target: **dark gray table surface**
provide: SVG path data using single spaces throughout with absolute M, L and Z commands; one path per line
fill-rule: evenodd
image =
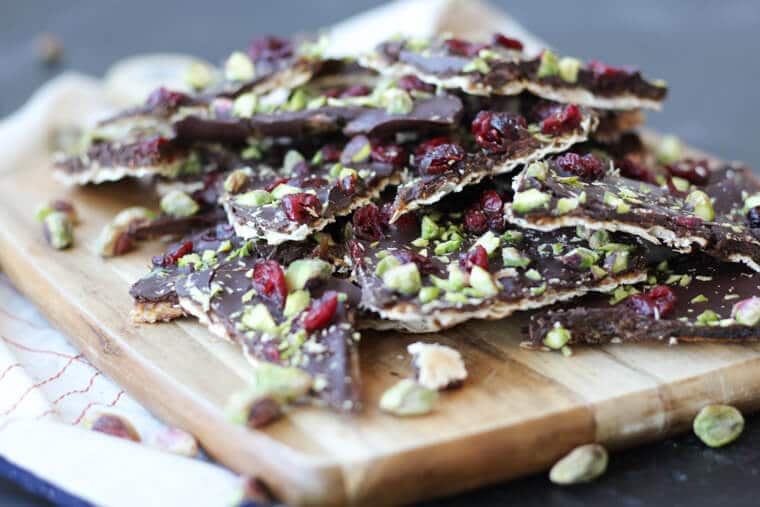
M 639 0 L 635 2 L 503 0 L 493 1 L 565 54 L 598 58 L 613 64 L 636 64 L 650 76 L 667 79 L 671 93 L 663 112 L 649 114 L 649 124 L 660 131 L 677 133 L 687 142 L 724 158 L 741 160 L 760 168 L 760 3 L 756 0 Z M 84 0 L 0 0 L 0 118 L 18 108 L 39 86 L 65 68 L 100 76 L 113 61 L 136 53 L 168 51 L 191 53 L 219 62 L 232 49 L 245 46 L 252 35 L 267 33 L 282 34 L 313 30 L 382 2 L 370 0 L 180 2 Z M 624 506 L 665 505 L 673 506 L 760 505 L 760 418 L 752 417 L 740 442 L 721 450 L 708 450 L 690 435 L 614 454 L 607 475 L 593 484 L 567 488 L 554 487 L 541 475 L 426 504 L 432 506 L 479 505 Z M 49 69 L 36 58 L 34 39 L 40 32 L 51 32 L 62 38 L 65 48 L 62 64 Z M 0 505 L 44 505 L 41 501 L 24 494 L 13 485 L 0 481 Z

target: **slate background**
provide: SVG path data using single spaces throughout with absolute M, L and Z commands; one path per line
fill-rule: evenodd
M 675 132 L 687 142 L 726 159 L 744 160 L 755 168 L 760 167 L 760 50 L 760 3 L 756 0 L 690 0 L 584 1 L 492 0 L 564 53 L 586 58 L 595 57 L 613 64 L 635 63 L 650 76 L 666 78 L 672 91 L 663 112 L 649 114 L 649 125 L 663 132 Z M 141 0 L 30 0 L 26 1 L 0 0 L 0 118 L 18 108 L 39 86 L 65 68 L 100 75 L 113 61 L 136 53 L 170 51 L 196 54 L 220 62 L 231 49 L 245 46 L 251 35 L 265 33 L 282 34 L 313 30 L 383 2 L 375 0 L 266 1 L 164 2 Z M 689 435 L 613 455 L 608 473 L 594 484 L 565 488 L 553 487 L 543 475 L 484 489 L 425 505 L 432 506 L 488 505 L 619 506 L 667 505 L 671 506 L 760 505 L 760 418 L 752 417 L 740 442 L 723 450 L 709 450 Z M 41 32 L 53 32 L 63 39 L 65 50 L 62 64 L 49 69 L 37 60 L 34 39 Z M 6 482 L 0 481 L 0 505 L 46 505 Z

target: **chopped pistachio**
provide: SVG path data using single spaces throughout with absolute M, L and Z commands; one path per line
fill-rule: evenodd
M 296 165 L 305 160 L 302 154 L 296 150 L 288 150 L 283 160 L 283 172 L 286 174 L 291 174 Z
M 111 224 L 117 227 L 128 227 L 136 222 L 146 221 L 154 219 L 157 215 L 152 211 L 143 207 L 136 206 L 134 207 L 129 207 L 119 212 L 114 218 Z
M 703 311 L 700 315 L 697 316 L 697 323 L 704 325 L 708 325 L 712 322 L 716 322 L 721 319 L 718 314 L 712 310 L 708 310 Z
M 271 194 L 274 200 L 279 200 L 288 195 L 295 194 L 303 192 L 301 188 L 285 183 L 281 183 L 272 189 Z
M 232 108 L 232 115 L 239 118 L 249 118 L 253 116 L 256 111 L 257 103 L 257 98 L 255 94 L 251 93 L 244 93 L 235 98 Z
M 624 250 L 612 252 L 606 256 L 605 261 L 605 266 L 612 274 L 616 274 L 622 272 L 628 268 L 629 258 L 629 252 Z
M 588 444 L 576 448 L 560 460 L 551 468 L 549 476 L 552 483 L 562 485 L 568 485 L 580 483 L 589 482 L 601 476 L 606 470 L 608 463 L 608 454 L 605 448 L 598 444 Z
M 605 205 L 615 208 L 619 207 L 621 205 L 625 204 L 625 202 L 614 194 L 606 190 L 603 196 L 603 201 Z
M 217 249 L 218 252 L 223 253 L 230 251 L 232 248 L 232 242 L 229 240 L 225 240 L 223 241 L 222 241 Z
M 252 307 L 246 307 L 241 318 L 241 322 L 245 328 L 255 331 L 258 331 L 269 334 L 277 334 L 277 327 L 269 311 L 265 305 L 260 303 Z
M 191 253 L 185 255 L 178 259 L 177 264 L 180 267 L 188 267 L 192 265 L 197 267 L 203 265 L 203 261 L 199 254 L 195 253 Z
M 692 190 L 686 198 L 686 203 L 692 207 L 695 215 L 705 220 L 710 221 L 715 220 L 715 213 L 709 196 L 704 192 L 700 190 Z
M 725 405 L 708 405 L 698 413 L 693 422 L 693 429 L 695 434 L 707 445 L 711 447 L 721 447 L 734 441 L 739 437 L 743 430 L 744 426 L 744 419 L 740 411 L 731 406 Z
M 525 191 L 515 193 L 513 200 L 513 209 L 520 213 L 525 213 L 540 208 L 546 207 L 551 199 L 550 195 L 537 189 L 532 188 Z
M 684 287 L 688 287 L 692 280 L 692 276 L 685 274 L 683 275 L 682 275 L 680 280 L 679 282 L 679 286 Z
M 598 250 L 608 244 L 610 239 L 608 231 L 602 229 L 593 232 L 588 239 L 589 245 L 591 249 Z
M 442 255 L 452 253 L 457 251 L 461 246 L 462 240 L 460 236 L 456 235 L 447 241 L 439 243 L 434 249 L 434 253 L 437 255 Z
M 197 202 L 184 192 L 180 190 L 174 190 L 163 196 L 160 202 L 160 207 L 162 211 L 168 215 L 176 217 L 185 217 L 194 215 L 200 208 Z
M 744 200 L 744 204 L 743 213 L 746 213 L 749 209 L 754 208 L 760 205 L 760 192 L 753 194 L 748 197 Z
M 437 225 L 433 219 L 426 215 L 427 216 L 423 216 L 421 223 L 421 237 L 424 239 L 435 239 L 441 235 L 441 229 Z
M 667 260 L 663 260 L 657 265 L 656 269 L 661 272 L 666 271 L 669 269 L 668 261 Z
M 515 243 L 522 241 L 524 235 L 521 231 L 515 230 L 508 230 L 503 233 L 502 237 L 503 241 L 510 244 Z
M 505 267 L 527 267 L 531 263 L 531 259 L 527 257 L 522 255 L 516 248 L 512 247 L 506 247 L 502 249 L 502 257 L 503 263 Z
M 426 388 L 414 381 L 409 379 L 403 379 L 384 393 L 381 398 L 380 403 L 381 410 L 397 416 L 408 416 L 425 415 L 433 410 L 438 398 L 438 394 L 436 390 Z
M 660 163 L 665 164 L 671 164 L 680 160 L 683 156 L 684 148 L 679 138 L 673 135 L 665 135 L 661 140 L 657 148 L 657 158 Z
M 435 276 L 431 276 L 431 279 L 436 287 L 451 292 L 455 292 L 464 288 L 466 281 L 466 274 L 455 264 L 450 264 L 447 269 L 449 273 L 447 279 L 441 279 Z
M 73 231 L 73 226 L 69 217 L 65 212 L 55 211 L 46 215 L 43 220 L 44 235 L 49 244 L 54 248 L 59 250 L 69 248 L 73 243 L 74 238 Z
M 587 269 L 598 262 L 600 256 L 594 251 L 584 247 L 576 247 L 563 256 L 560 260 L 565 264 L 583 269 Z
M 420 291 L 418 296 L 420 300 L 423 304 L 436 300 L 440 294 L 440 287 L 423 287 Z
M 546 282 L 544 282 L 540 285 L 535 287 L 531 287 L 529 291 L 529 292 L 532 297 L 536 297 L 541 295 L 545 293 L 547 286 Z
M 700 303 L 704 303 L 709 301 L 707 297 L 702 294 L 700 294 L 691 299 L 690 303 L 695 304 Z
M 499 289 L 496 283 L 495 283 L 491 274 L 480 266 L 474 265 L 471 270 L 469 279 L 471 287 L 475 289 L 484 297 L 493 297 L 499 293 Z
M 323 95 L 321 95 L 310 99 L 306 104 L 306 109 L 312 110 L 317 109 L 323 107 L 327 105 L 327 98 Z M 322 152 L 317 152 L 318 155 Z M 318 161 L 314 163 L 320 163 Z
M 639 290 L 632 286 L 618 286 L 612 293 L 612 297 L 609 301 L 609 305 L 615 305 L 624 300 L 628 297 L 633 294 L 639 293 Z M 606 275 L 606 271 L 604 274 Z
M 231 54 L 226 61 L 224 69 L 226 79 L 233 81 L 247 81 L 253 79 L 255 76 L 255 69 L 254 64 L 250 58 L 244 52 L 236 51 Z
M 545 181 L 548 171 L 548 164 L 544 161 L 539 161 L 531 163 L 527 167 L 525 173 L 526 177 L 531 177 L 541 181 Z
M 185 82 L 190 86 L 196 90 L 201 90 L 206 88 L 214 82 L 215 78 L 214 69 L 209 65 L 200 61 L 194 61 L 186 68 L 185 75 Z
M 734 304 L 732 311 L 732 317 L 738 324 L 746 326 L 754 326 L 760 322 L 760 297 L 752 297 L 740 301 Z
M 302 88 L 297 88 L 291 95 L 289 99 L 287 104 L 282 108 L 288 111 L 299 111 L 305 109 L 307 104 L 307 96 L 305 92 Z
M 331 264 L 320 259 L 298 259 L 290 263 L 285 272 L 285 279 L 288 291 L 293 291 L 305 288 L 308 282 L 313 279 L 326 279 L 330 277 L 333 269 Z
M 541 78 L 553 76 L 559 74 L 560 71 L 558 58 L 556 54 L 546 48 L 541 55 L 540 64 L 537 73 L 537 77 Z
M 562 349 L 572 338 L 570 331 L 565 328 L 558 322 L 554 324 L 554 325 L 546 335 L 543 342 L 549 348 L 556 350 Z
M 542 279 L 542 275 L 536 270 L 534 269 L 530 269 L 525 272 L 525 276 L 529 279 L 531 280 L 538 281 Z
M 562 215 L 573 211 L 578 208 L 579 202 L 577 198 L 559 198 L 556 205 L 556 210 L 558 214 Z
M 463 66 L 462 71 L 465 72 L 477 72 L 482 74 L 486 74 L 490 72 L 490 67 L 485 59 L 479 57 L 473 59 Z
M 580 70 L 581 62 L 579 59 L 570 57 L 564 57 L 559 60 L 558 67 L 559 76 L 563 80 L 569 83 L 573 83 L 577 82 L 578 71 Z
M 405 47 L 411 51 L 416 52 L 421 52 L 429 47 L 430 43 L 428 39 L 424 38 L 408 38 L 405 43 Z
M 285 306 L 283 313 L 286 318 L 289 318 L 299 314 L 309 306 L 311 298 L 309 292 L 301 289 L 302 290 L 297 290 L 288 294 Z
M 477 240 L 473 246 L 473 248 L 476 246 L 482 246 L 486 252 L 489 256 L 493 254 L 500 245 L 501 241 L 500 237 L 496 236 L 492 231 L 487 231 Z
M 235 203 L 244 206 L 260 206 L 268 204 L 274 200 L 272 194 L 262 189 L 255 189 L 239 195 L 235 197 Z
M 375 269 L 375 274 L 381 278 L 387 270 L 391 268 L 400 266 L 401 262 L 395 257 L 391 255 L 389 255 L 382 258 L 378 263 Z
M 396 114 L 400 115 L 410 113 L 414 107 L 413 101 L 410 95 L 404 90 L 397 88 L 391 88 L 382 93 L 380 100 L 380 105 L 383 106 L 388 114 Z
M 410 262 L 399 266 L 392 267 L 386 270 L 382 277 L 384 286 L 392 290 L 409 295 L 416 294 L 421 289 L 421 276 L 418 268 L 415 263 Z

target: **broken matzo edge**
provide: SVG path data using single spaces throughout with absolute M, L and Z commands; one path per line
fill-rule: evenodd
M 535 314 L 531 317 L 530 332 L 530 346 L 557 348 L 558 345 L 587 344 L 599 345 L 608 343 L 655 342 L 674 344 L 680 341 L 689 342 L 741 343 L 760 340 L 760 280 L 758 274 L 739 264 L 722 263 L 702 254 L 676 257 L 663 264 L 649 276 L 646 283 L 617 289 L 611 296 L 589 295 L 575 302 Z
M 434 210 L 408 214 L 394 224 L 385 225 L 382 212 L 371 206 L 356 211 L 353 220 L 354 238 L 349 246 L 356 281 L 362 288 L 362 307 L 376 313 L 383 319 L 375 326 L 384 329 L 392 327 L 411 332 L 433 332 L 474 318 L 496 319 L 508 316 L 515 311 L 541 307 L 593 291 L 610 291 L 622 283 L 633 283 L 644 279 L 647 247 L 635 237 L 625 234 L 599 235 L 592 240 L 577 235 L 574 229 L 544 232 L 515 228 L 506 229 L 501 213 L 502 199 L 496 191 L 490 189 L 468 207 L 457 198 L 456 207 L 467 211 L 442 213 Z
M 640 72 L 630 67 L 611 67 L 595 60 L 584 63 L 575 58 L 561 57 L 546 49 L 536 58 L 523 58 L 520 44 L 505 43 L 497 33 L 492 44 L 440 38 L 429 40 L 404 39 L 385 42 L 374 52 L 360 59 L 361 63 L 384 74 L 396 77 L 413 75 L 428 83 L 448 89 L 461 89 L 467 93 L 478 95 L 516 95 L 526 90 L 541 97 L 559 102 L 574 103 L 601 109 L 658 109 L 667 92 L 665 83 L 661 81 L 649 81 L 643 78 Z
M 591 154 L 569 153 L 526 166 L 514 180 L 514 201 L 505 206 L 506 219 L 517 225 L 546 231 L 564 227 L 581 225 L 589 228 L 624 232 L 639 236 L 653 243 L 663 243 L 682 253 L 691 252 L 695 247 L 721 260 L 744 263 L 756 270 L 760 270 L 760 244 L 744 215 L 745 200 L 758 189 L 747 168 L 732 164 L 709 170 L 709 182 L 700 186 L 681 178 L 671 178 L 662 186 L 621 176 L 620 171 L 605 159 Z

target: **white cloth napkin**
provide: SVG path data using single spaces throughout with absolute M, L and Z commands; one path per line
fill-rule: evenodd
M 157 450 L 151 445 L 166 427 L 75 350 L 63 335 L 51 327 L 30 302 L 16 291 L 5 276 L 0 275 L 0 455 L 66 491 L 99 505 L 120 506 L 226 505 L 239 486 L 238 477 L 225 469 L 203 461 L 185 458 Z M 47 152 L 50 135 L 60 126 L 88 123 L 117 107 L 142 100 L 148 91 L 162 84 L 182 82 L 179 75 L 189 58 L 182 55 L 147 55 L 116 63 L 104 80 L 68 73 L 46 84 L 19 111 L 0 122 L 0 171 L 11 170 Z M 476 0 L 398 0 L 341 22 L 330 30 L 331 54 L 351 54 L 372 48 L 381 40 L 400 32 L 421 38 L 445 31 L 460 36 L 477 36 L 500 30 L 523 41 L 529 54 L 547 46 L 507 16 Z M 134 425 L 143 440 L 142 445 L 82 429 L 80 423 L 97 410 L 120 414 Z

